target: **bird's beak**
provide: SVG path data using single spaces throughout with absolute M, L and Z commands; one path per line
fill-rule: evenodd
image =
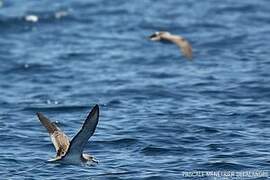
M 92 160 L 93 162 L 98 164 L 98 160 L 97 160 L 94 158 L 92 158 Z

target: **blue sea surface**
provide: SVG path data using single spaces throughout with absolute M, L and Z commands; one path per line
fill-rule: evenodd
M 89 0 L 53 1 L 49 0 L 37 1 L 16 1 L 0 0 L 0 179 L 166 179 L 212 179 L 216 177 L 185 177 L 183 172 L 204 171 L 270 171 L 270 1 L 266 0 L 255 1 L 251 0 L 240 1 L 228 0 L 219 1 L 175 0 L 166 1 L 148 0 Z M 96 104 L 100 105 L 100 119 L 95 134 L 84 149 L 100 161 L 97 165 L 88 167 L 47 163 L 47 160 L 55 156 L 55 150 L 45 129 L 37 119 L 36 112 L 42 112 L 58 125 L 71 138 L 76 134 L 90 110 Z M 166 31 L 184 36 L 193 46 L 193 61 L 186 60 L 175 45 L 149 41 L 148 36 L 157 31 Z

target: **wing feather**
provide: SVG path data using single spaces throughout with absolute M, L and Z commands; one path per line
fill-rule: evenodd
M 170 35 L 169 37 L 165 36 L 165 39 L 174 43 L 179 47 L 183 55 L 190 60 L 192 59 L 192 47 L 190 43 L 184 38 L 182 36 Z
M 52 142 L 57 152 L 56 157 L 63 156 L 66 152 L 68 148 L 70 143 L 69 140 L 68 136 L 63 132 L 60 129 L 56 124 L 51 122 L 48 118 L 43 115 L 42 113 L 38 112 L 37 115 L 39 119 L 42 124 L 47 130 L 50 136 Z
M 70 145 L 64 158 L 74 157 L 77 158 L 81 158 L 83 150 L 90 137 L 94 134 L 96 127 L 98 123 L 99 115 L 99 107 L 100 106 L 96 105 L 95 106 L 88 115 L 82 127 L 73 139 L 71 140 Z
M 181 50 L 181 51 L 185 57 L 191 60 L 192 58 L 192 48 L 189 42 L 183 38 L 178 41 L 176 41 L 176 43 Z

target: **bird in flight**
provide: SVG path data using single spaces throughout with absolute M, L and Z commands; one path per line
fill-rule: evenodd
M 56 124 L 52 122 L 40 112 L 37 113 L 38 118 L 42 124 L 47 130 L 50 136 L 52 142 L 56 150 L 56 157 L 47 161 L 52 162 L 59 162 L 67 164 L 85 164 L 97 163 L 97 162 L 94 157 L 88 154 L 83 153 L 83 150 L 88 141 L 89 138 L 94 134 L 96 127 L 98 123 L 99 115 L 99 107 L 100 106 L 96 105 L 94 107 L 88 115 L 84 123 L 78 133 L 74 136 L 72 140 L 70 141 L 68 137 Z
M 174 35 L 168 32 L 156 32 L 150 36 L 150 40 L 155 41 L 166 41 L 171 42 L 177 45 L 180 49 L 183 55 L 190 60 L 192 59 L 192 48 L 190 44 L 186 39 L 181 36 L 177 35 Z

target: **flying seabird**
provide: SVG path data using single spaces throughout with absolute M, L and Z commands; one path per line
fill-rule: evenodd
M 83 150 L 90 137 L 94 134 L 96 127 L 98 123 L 99 115 L 99 107 L 100 106 L 96 105 L 95 106 L 88 115 L 83 125 L 79 131 L 73 138 L 71 142 L 66 134 L 62 131 L 61 130 L 56 124 L 52 122 L 40 112 L 36 113 L 40 121 L 47 130 L 50 136 L 52 142 L 56 150 L 56 157 L 47 161 L 52 162 L 58 162 L 70 164 L 92 163 L 93 162 L 97 163 L 93 156 L 83 153 Z
M 181 50 L 184 56 L 190 60 L 192 59 L 192 48 L 189 42 L 181 36 L 177 35 L 174 35 L 168 32 L 156 32 L 150 36 L 150 40 L 155 41 L 168 41 L 176 44 Z

